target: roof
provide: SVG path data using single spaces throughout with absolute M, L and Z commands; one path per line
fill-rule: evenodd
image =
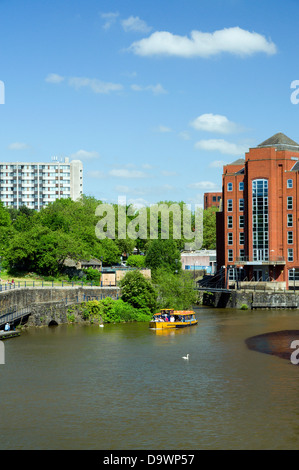
M 282 133 L 280 132 L 275 134 L 274 135 L 257 146 L 258 147 L 274 147 L 278 149 L 279 150 L 289 150 L 299 152 L 299 144 Z
M 246 159 L 240 158 L 235 161 L 227 165 L 241 165 L 245 164 L 245 160 Z
M 299 171 L 299 161 L 295 163 L 291 170 L 292 171 Z

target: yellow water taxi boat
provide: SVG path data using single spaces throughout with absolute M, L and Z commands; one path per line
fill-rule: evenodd
M 181 328 L 193 326 L 197 324 L 198 322 L 195 317 L 195 311 L 178 311 L 171 309 L 163 309 L 158 313 L 154 314 L 152 319 L 149 325 L 150 328 L 159 329 L 177 328 Z

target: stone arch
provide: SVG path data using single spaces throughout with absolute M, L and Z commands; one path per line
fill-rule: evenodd
M 51 320 L 48 325 L 48 327 L 57 326 L 58 326 L 58 322 L 55 320 Z

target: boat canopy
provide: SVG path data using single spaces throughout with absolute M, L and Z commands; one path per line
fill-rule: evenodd
M 170 314 L 183 316 L 184 315 L 191 315 L 195 313 L 194 311 L 176 311 L 172 309 L 162 309 L 161 311 L 153 315 L 155 316 L 159 316 L 167 314 L 167 315 Z

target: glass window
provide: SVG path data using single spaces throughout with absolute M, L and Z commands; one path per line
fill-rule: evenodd
M 290 248 L 288 250 L 288 262 L 293 262 L 293 250 L 294 249 Z
M 227 228 L 231 229 L 232 227 L 233 229 L 233 217 L 231 216 L 227 216 Z
M 233 189 L 233 185 L 231 182 L 227 184 L 227 191 L 232 191 Z
M 287 234 L 287 243 L 289 244 L 293 244 L 293 231 L 288 231 Z
M 289 196 L 287 199 L 287 208 L 288 210 L 292 210 L 293 208 L 293 197 Z
M 288 227 L 292 227 L 293 225 L 293 214 L 287 214 L 287 225 Z
M 288 179 L 287 182 L 287 188 L 293 188 L 293 180 L 292 179 Z
M 227 202 L 227 210 L 228 212 L 232 212 L 233 210 L 233 201 L 232 199 L 228 199 Z
M 245 241 L 245 234 L 244 232 L 240 232 L 239 235 L 239 243 L 240 245 L 244 245 Z
M 233 243 L 233 233 L 229 232 L 228 235 L 228 245 L 232 245 Z
M 268 223 L 268 180 L 263 179 L 252 180 L 252 188 L 253 226 L 252 232 L 253 238 L 253 261 L 267 261 L 269 257 Z
M 299 281 L 299 270 L 297 269 L 293 269 L 293 268 L 288 270 L 288 276 L 289 280 L 290 280 L 294 281 L 294 277 L 295 277 L 295 281 Z
M 245 219 L 244 215 L 240 215 L 239 218 L 239 228 L 244 228 L 245 224 L 244 219 L 245 221 Z
M 243 261 L 244 261 L 245 255 L 245 249 L 240 249 L 239 252 L 240 260 Z
M 239 191 L 243 191 L 244 189 L 244 182 L 239 182 Z
M 215 201 L 216 203 L 216 196 L 213 196 L 212 198 L 214 203 Z
M 244 199 L 239 199 L 239 211 L 244 211 Z
M 231 262 L 233 261 L 233 251 L 234 250 L 230 249 L 228 251 L 228 261 Z

